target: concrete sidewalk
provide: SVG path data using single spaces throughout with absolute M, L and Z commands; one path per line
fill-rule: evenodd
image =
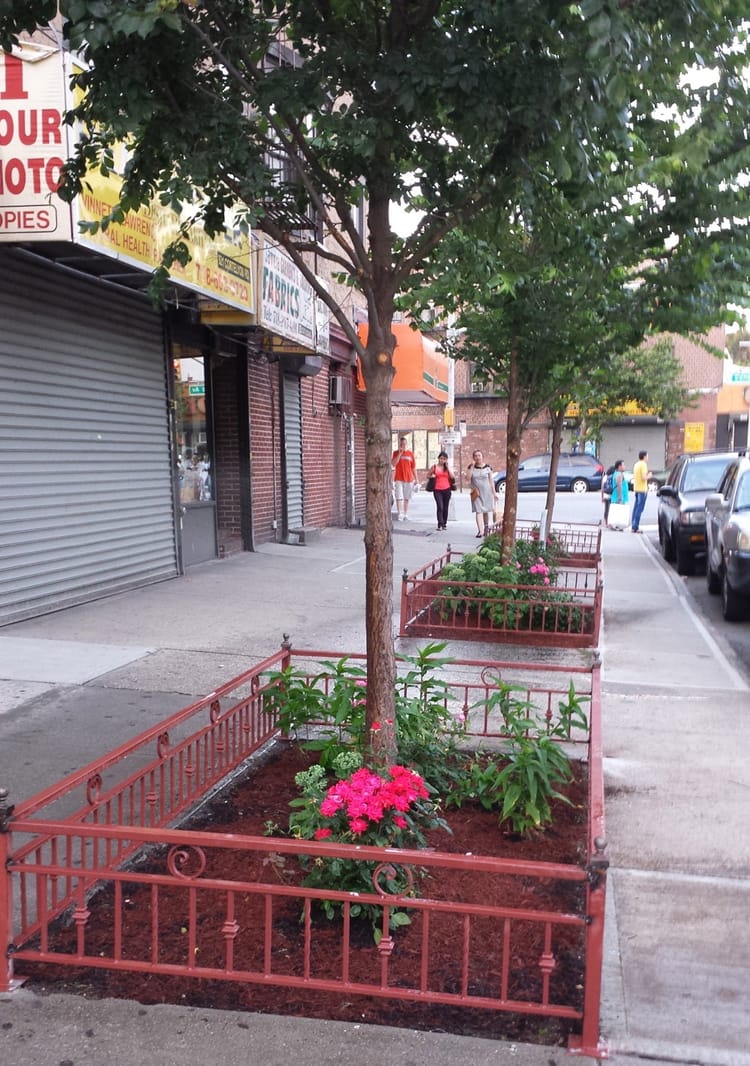
M 750 1066 L 750 940 L 748 936 L 750 839 L 747 826 L 750 724 L 747 682 L 738 665 L 725 656 L 690 607 L 681 583 L 666 569 L 646 537 L 604 532 L 603 706 L 610 880 L 602 1027 L 615 1063 L 637 1060 Z M 329 530 L 307 547 L 267 545 L 258 552 L 195 568 L 187 577 L 0 629 L 0 783 L 17 802 L 155 722 L 275 650 L 286 632 L 298 647 L 341 651 L 364 647 L 364 551 L 361 531 Z M 562 1064 L 568 1056 L 560 1049 L 348 1024 L 52 995 L 44 998 L 24 989 L 0 998 L 0 1062 L 5 1066 L 117 1063 L 180 1064 L 217 1058 L 228 1064 L 376 1064 Z M 409 520 L 394 529 L 396 609 L 403 569 L 412 570 L 441 553 L 448 542 L 465 550 L 476 545 L 467 499 L 457 501 L 458 516 L 445 534 L 435 532 L 432 499 L 417 496 Z M 498 646 L 461 646 L 466 656 L 498 657 Z M 531 650 L 514 648 L 506 658 L 525 657 Z

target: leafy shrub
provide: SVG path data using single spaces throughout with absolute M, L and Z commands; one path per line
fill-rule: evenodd
M 443 621 L 472 613 L 491 621 L 497 629 L 585 633 L 589 619 L 570 594 L 557 590 L 558 568 L 562 553 L 559 543 L 552 538 L 544 545 L 535 540 L 516 540 L 511 558 L 503 563 L 498 538 L 492 535 L 475 553 L 466 553 L 460 563 L 448 563 L 439 576 L 444 584 L 436 598 L 435 606 Z M 537 585 L 538 591 L 531 591 Z
M 500 825 L 508 824 L 513 832 L 523 835 L 542 830 L 552 822 L 552 802 L 556 799 L 569 802 L 559 788 L 572 779 L 571 761 L 558 740 L 569 739 L 574 728 L 587 729 L 588 721 L 582 705 L 590 697 L 577 695 L 571 681 L 566 701 L 559 701 L 557 721 L 538 720 L 527 696 L 518 697 L 523 688 L 500 682 L 497 688 L 481 706 L 499 713 L 506 736 L 506 750 L 497 756 L 475 753 L 466 759 L 453 789 L 445 798 L 446 805 L 462 806 L 467 801 L 479 802 L 486 810 L 498 809 Z
M 265 709 L 276 716 L 282 730 L 293 736 L 314 727 L 316 735 L 301 742 L 306 750 L 317 752 L 322 766 L 330 771 L 341 752 L 357 752 L 363 759 L 367 746 L 365 718 L 367 695 L 365 670 L 344 657 L 336 662 L 321 662 L 322 670 L 310 678 L 296 667 L 268 674 L 269 687 L 265 694 Z M 450 687 L 435 674 L 452 660 L 440 657 L 447 644 L 440 642 L 425 645 L 412 656 L 402 657 L 407 669 L 398 677 L 396 692 L 396 736 L 399 756 L 404 764 L 412 766 L 438 791 L 443 791 L 449 775 L 448 769 L 458 736 L 463 732 L 463 722 L 450 713 Z

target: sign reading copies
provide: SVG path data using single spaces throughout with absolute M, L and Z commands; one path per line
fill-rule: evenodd
M 72 236 L 71 209 L 57 195 L 62 168 L 68 155 L 67 128 L 62 124 L 65 96 L 64 72 L 60 51 L 48 46 L 25 42 L 7 53 L 0 50 L 0 241 L 70 240 Z
M 278 248 L 265 244 L 262 253 L 262 272 L 260 325 L 277 335 L 288 340 L 301 347 L 326 354 L 329 352 L 329 315 L 323 301 L 319 300 L 310 285 L 289 257 Z

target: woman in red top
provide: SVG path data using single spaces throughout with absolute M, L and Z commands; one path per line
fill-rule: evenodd
M 448 465 L 448 455 L 444 451 L 439 454 L 437 461 L 429 471 L 429 475 L 436 477 L 433 492 L 436 504 L 438 530 L 445 530 L 448 516 L 448 511 L 452 490 L 455 485 L 455 479 Z

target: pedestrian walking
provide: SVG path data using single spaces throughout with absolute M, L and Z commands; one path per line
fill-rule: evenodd
M 470 494 L 473 512 L 475 516 L 477 528 L 476 538 L 486 537 L 489 533 L 490 520 L 494 513 L 497 495 L 495 490 L 492 467 L 484 461 L 483 453 L 479 450 L 475 450 L 472 455 L 473 462 L 468 466 L 471 476 L 471 489 Z
M 609 528 L 619 531 L 623 531 L 629 520 L 629 488 L 627 479 L 625 475 L 624 460 L 617 460 L 614 466 L 614 471 L 612 475 L 612 490 L 608 516 Z
M 641 517 L 647 500 L 649 471 L 648 466 L 648 452 L 644 450 L 639 452 L 639 457 L 633 468 L 633 488 L 635 496 L 631 522 L 631 530 L 635 533 L 641 533 L 639 526 Z
M 450 499 L 455 486 L 455 478 L 448 464 L 448 454 L 442 450 L 438 456 L 436 463 L 429 470 L 428 487 L 432 483 L 432 490 L 436 505 L 437 525 L 438 530 L 445 530 L 447 522 Z
M 407 437 L 401 436 L 399 442 L 399 448 L 392 453 L 392 462 L 394 482 L 394 493 L 398 514 L 398 521 L 405 521 L 408 516 L 409 503 L 416 481 L 416 464 L 413 452 L 409 450 Z

